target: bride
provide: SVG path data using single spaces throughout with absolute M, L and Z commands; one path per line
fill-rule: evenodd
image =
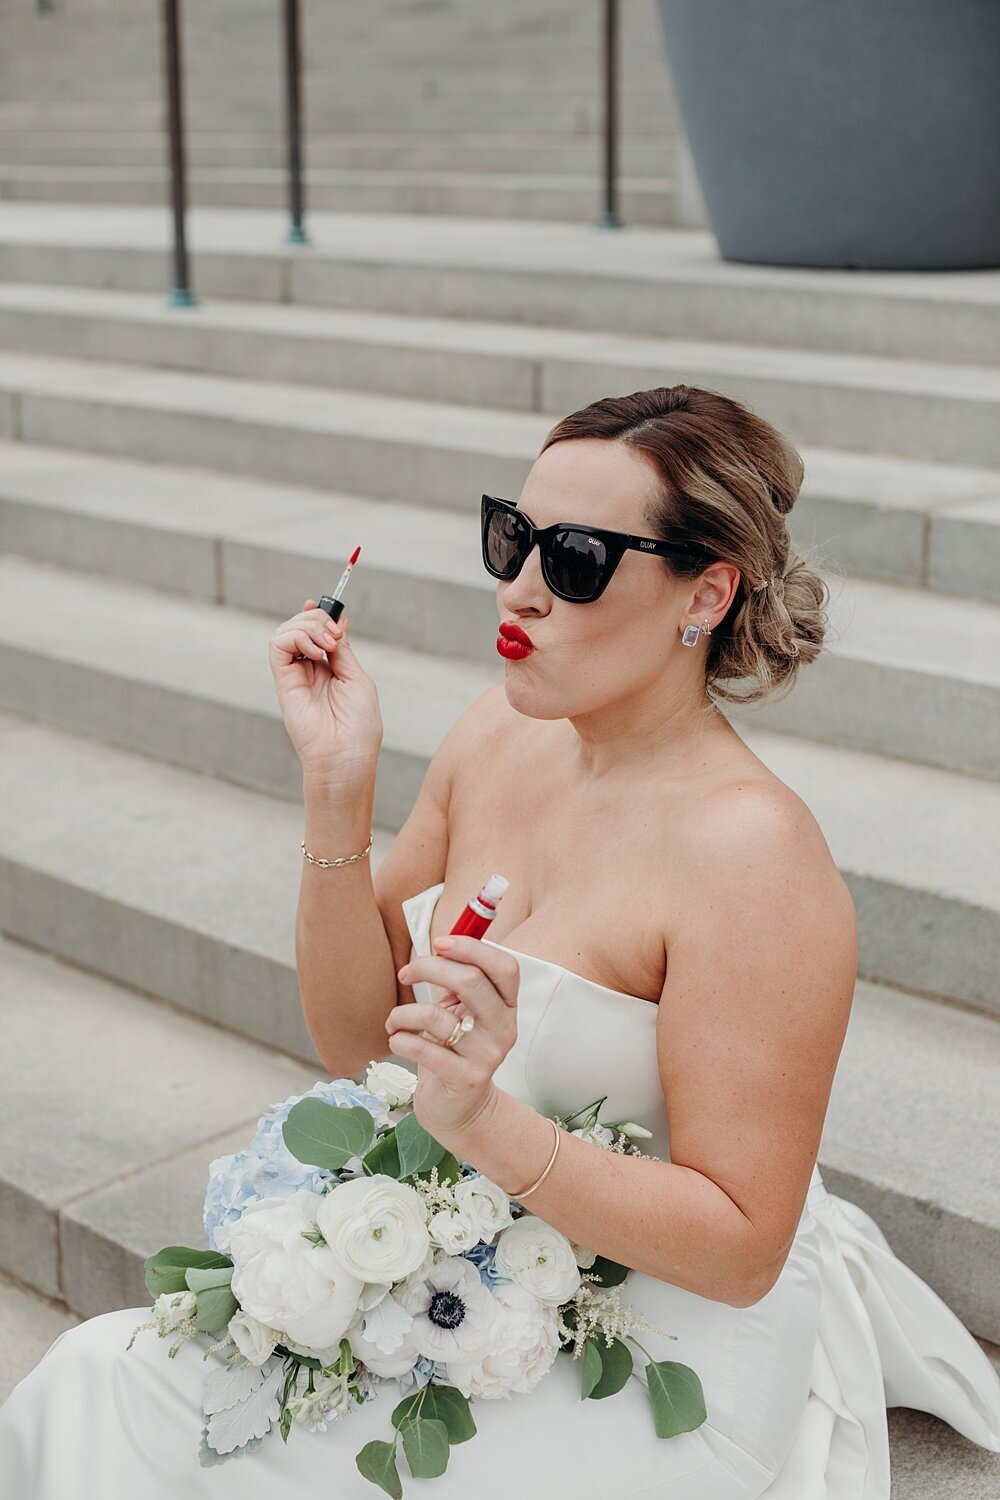
M 416 1114 L 432 1136 L 473 1166 L 578 1245 L 632 1267 L 622 1297 L 663 1333 L 640 1336 L 648 1354 L 689 1364 L 701 1379 L 708 1417 L 701 1427 L 665 1441 L 654 1433 L 642 1360 L 614 1401 L 580 1401 L 579 1365 L 561 1355 L 532 1393 L 472 1404 L 478 1434 L 455 1449 L 429 1495 L 531 1500 L 889 1500 L 888 1403 L 932 1411 L 978 1445 L 1000 1454 L 1000 1380 L 976 1341 L 937 1295 L 897 1258 L 868 1214 L 826 1191 L 816 1161 L 857 977 L 854 904 L 810 808 L 745 745 L 718 705 L 786 692 L 823 647 L 827 585 L 791 547 L 785 520 L 803 480 L 800 456 L 771 425 L 723 395 L 678 385 L 598 401 L 555 425 L 515 501 L 482 496 L 483 561 L 495 579 L 505 678 L 463 713 L 436 751 L 412 811 L 373 878 L 368 853 L 382 725 L 376 692 L 346 636 L 312 600 L 274 630 L 268 653 L 285 725 L 302 764 L 306 824 L 295 950 L 304 1013 L 319 1057 L 332 1076 L 358 1076 L 370 1060 L 390 1057 L 417 1072 Z M 286 1447 L 274 1433 L 237 1463 L 202 1468 L 197 1457 L 205 1360 L 194 1340 L 170 1360 L 154 1336 L 124 1347 L 147 1307 L 96 1316 L 60 1335 L 0 1410 L 0 1474 L 10 1500 L 132 1495 L 255 1499 L 314 1488 L 342 1500 L 375 1494 L 354 1463 L 363 1443 L 386 1434 L 396 1386 L 323 1434 L 294 1428 Z M 585 1132 L 554 1131 L 549 1117 L 606 1094 L 605 1118 L 637 1120 L 653 1133 L 642 1158 L 607 1152 Z M 491 871 L 511 882 L 487 939 L 441 940 Z

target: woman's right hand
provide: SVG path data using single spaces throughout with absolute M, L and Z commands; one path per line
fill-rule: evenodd
M 373 779 L 384 731 L 375 683 L 361 666 L 346 638 L 347 613 L 336 623 L 313 599 L 306 599 L 302 611 L 277 626 L 269 642 L 269 660 L 286 729 L 306 773 L 345 787 L 365 785 Z

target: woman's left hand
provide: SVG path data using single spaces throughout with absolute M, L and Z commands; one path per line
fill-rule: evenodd
M 417 1084 L 413 1099 L 414 1112 L 423 1128 L 450 1151 L 461 1142 L 462 1133 L 496 1104 L 498 1092 L 492 1076 L 516 1041 L 520 968 L 512 954 L 468 935 L 447 936 L 447 956 L 417 955 L 397 973 L 401 981 L 411 984 L 423 980 L 448 990 L 440 1003 L 412 1003 L 394 1007 L 385 1021 L 391 1052 L 417 1061 Z M 464 1013 L 474 1017 L 475 1027 L 461 1034 L 452 1048 L 444 1045 Z

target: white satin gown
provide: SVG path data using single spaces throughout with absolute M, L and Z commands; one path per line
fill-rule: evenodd
M 890 1500 L 887 1405 L 905 1405 L 933 1413 L 978 1445 L 1000 1454 L 1000 1378 L 971 1334 L 932 1289 L 895 1256 L 876 1224 L 861 1208 L 827 1192 L 817 1167 L 790 1254 L 775 1287 L 755 1305 L 736 1309 L 633 1270 L 621 1295 L 674 1340 L 639 1330 L 637 1336 L 652 1356 L 693 1366 L 703 1385 L 708 1418 L 697 1430 L 666 1440 L 655 1435 L 641 1355 L 635 1347 L 635 1376 L 612 1398 L 581 1400 L 581 1364 L 562 1352 L 534 1392 L 471 1404 L 478 1434 L 452 1449 L 444 1475 L 417 1482 L 397 1449 L 404 1496 L 453 1500 L 704 1500 Z M 354 1457 L 366 1442 L 391 1437 L 390 1413 L 400 1394 L 394 1381 L 323 1434 L 293 1423 L 287 1447 L 274 1427 L 256 1449 L 210 1468 L 198 1463 L 207 1334 L 187 1343 L 173 1360 L 154 1330 L 145 1330 L 126 1353 L 130 1332 L 150 1311 L 140 1306 L 100 1314 L 62 1333 L 0 1408 L 0 1495 L 9 1500 L 255 1500 L 322 1495 L 334 1500 L 373 1500 L 384 1492 L 360 1475 Z M 669 1160 L 667 1119 L 655 1060 L 656 1005 L 588 980 L 554 963 L 512 949 L 520 964 L 517 1043 L 496 1075 L 499 1086 L 545 1114 L 566 1113 L 606 1093 L 605 1119 L 635 1119 L 654 1132 L 642 1149 Z M 403 902 L 415 955 L 428 953 L 430 922 L 443 882 Z M 441 995 L 418 982 L 418 1001 Z

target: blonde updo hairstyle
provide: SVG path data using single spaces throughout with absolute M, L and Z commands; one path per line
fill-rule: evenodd
M 659 559 L 674 576 L 695 579 L 712 561 L 727 561 L 740 569 L 741 578 L 729 609 L 707 638 L 706 683 L 711 698 L 746 704 L 788 695 L 800 666 L 813 660 L 821 651 L 826 631 L 827 585 L 802 554 L 793 550 L 784 519 L 797 498 L 803 478 L 803 463 L 796 449 L 772 426 L 736 400 L 714 391 L 681 384 L 601 399 L 562 419 L 549 433 L 540 451 L 563 439 L 590 437 L 619 441 L 644 453 L 659 479 L 659 495 L 645 513 L 650 534 L 690 549 L 692 560 Z M 724 685 L 738 680 L 748 684 L 740 693 Z

